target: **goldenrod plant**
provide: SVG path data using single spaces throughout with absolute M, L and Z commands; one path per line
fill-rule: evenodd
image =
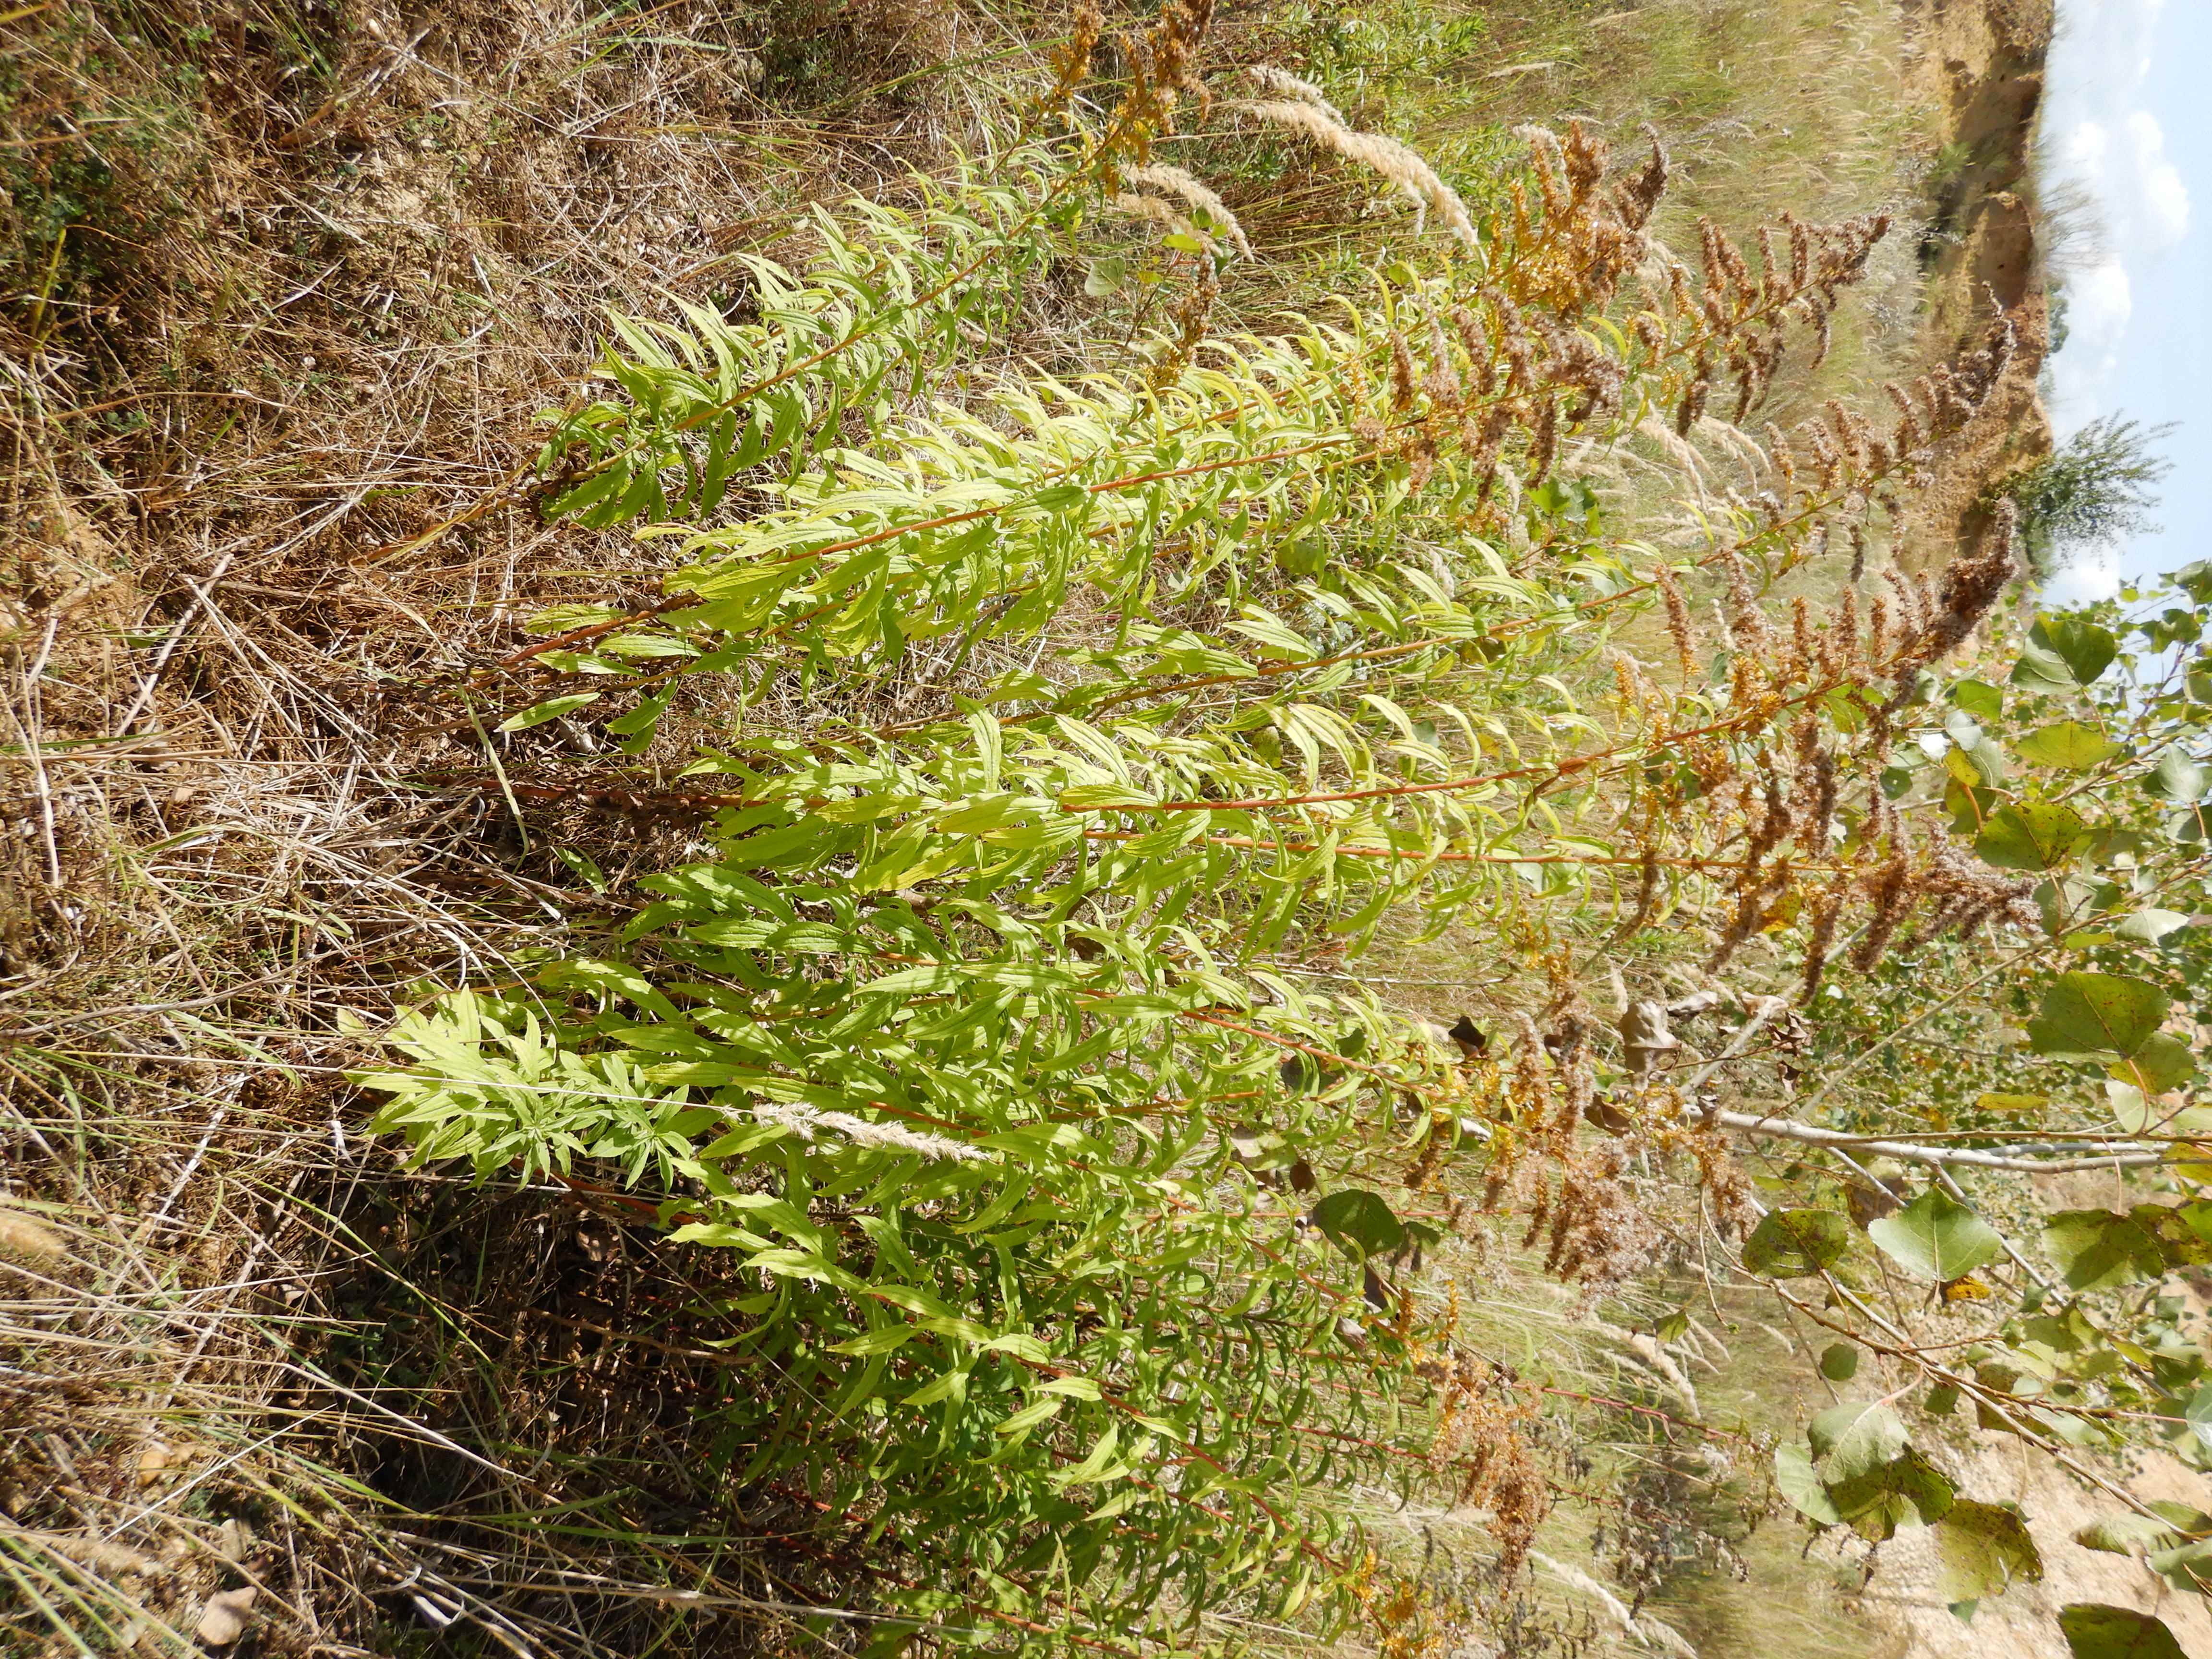
M 376 7 L 53 3 L 0 20 L 11 520 L 9 817 L 0 871 L 0 1645 L 11 1651 L 668 1653 L 1859 1654 L 1879 1647 L 1915 1553 L 1961 1620 L 2041 1620 L 2084 1659 L 2194 1646 L 2211 1519 L 2145 1495 L 2207 1463 L 2199 1276 L 2212 1255 L 2199 1101 L 2208 580 L 2086 611 L 2036 611 L 2018 585 L 2039 529 L 1984 491 L 2033 442 L 2038 307 L 2000 315 L 1934 248 L 1898 19 L 1843 3 L 1158 10 L 450 5 L 406 21 Z M 2063 1606 L 2087 1550 L 2141 1558 L 2128 1606 Z M 2033 7 L 1990 8 L 2017 66 Z M 2054 1528 L 2063 1478 L 2099 1495 Z
M 1144 158 L 1185 91 L 1203 15 L 1176 9 L 1124 52 L 1136 78 L 1095 130 L 1059 100 L 1071 127 L 981 161 L 921 212 L 825 215 L 804 269 L 751 261 L 758 318 L 617 319 L 602 371 L 612 395 L 560 416 L 544 453 L 550 508 L 679 548 L 659 599 L 555 611 L 476 690 L 508 700 L 504 731 L 580 716 L 638 755 L 687 698 L 713 696 L 720 728 L 658 780 L 616 759 L 589 778 L 485 777 L 510 800 L 596 801 L 696 823 L 696 852 L 519 983 L 453 989 L 391 1033 L 403 1065 L 363 1075 L 416 1160 L 617 1186 L 677 1239 L 737 1252 L 757 1289 L 709 1309 L 750 1370 L 699 1416 L 699 1434 L 738 1486 L 800 1495 L 838 1522 L 844 1571 L 878 1611 L 864 1650 L 1202 1651 L 1363 1625 L 1390 1652 L 1441 1651 L 1477 1607 L 1374 1543 L 1348 1496 L 1364 1485 L 1483 1509 L 1510 1580 L 1553 1499 L 1532 1385 L 1468 1343 L 1468 1263 L 1517 1245 L 1593 1298 L 1668 1264 L 1723 1251 L 1804 1319 L 1881 1357 L 1891 1387 L 1823 1412 L 1774 1464 L 1783 1492 L 1819 1525 L 1938 1528 L 1949 1599 L 1966 1605 L 2040 1571 L 2017 1515 L 1962 1494 L 1912 1443 L 1894 1401 L 1921 1385 L 2043 1445 L 2191 1428 L 2203 1357 L 2142 1309 L 2093 1313 L 2087 1297 L 2212 1256 L 2212 1204 L 2154 1200 L 2001 1234 L 1960 1182 L 2116 1164 L 2195 1189 L 2171 1094 L 2195 1069 L 2165 988 L 2128 970 L 2194 914 L 2202 781 L 2173 698 L 2099 693 L 2117 636 L 2076 617 L 2039 622 L 2007 690 L 1947 673 L 2019 574 L 2008 512 L 1932 575 L 1867 567 L 1929 455 L 1977 417 L 2011 349 L 2013 326 L 1880 405 L 1749 435 L 1785 358 L 1813 359 L 1887 222 L 1783 222 L 1747 258 L 1710 222 L 1694 268 L 1650 235 L 1666 153 L 1619 166 L 1592 131 L 1537 131 L 1504 219 L 1482 226 L 1410 151 L 1354 132 L 1310 85 L 1262 70 L 1244 113 L 1297 130 L 1408 190 L 1425 209 L 1336 311 L 1244 332 L 1210 327 L 1211 289 L 1242 233 L 1200 180 Z M 976 365 L 1000 294 L 1085 252 L 1099 208 L 1154 222 L 1197 301 L 1120 366 Z M 1869 1098 L 1839 1080 L 1950 1017 L 1966 984 L 1978 1006 L 2033 1006 L 2026 1046 L 2062 1066 L 2107 1066 L 2111 1085 L 2010 1146 L 1996 1105 L 1948 1115 L 1923 1090 Z M 1720 387 L 1754 477 L 1698 504 L 1687 533 L 1650 540 L 1621 465 L 1680 468 Z M 1445 939 L 1498 969 L 1450 1029 L 1395 1010 L 1346 965 Z M 1908 974 L 1871 1030 L 1829 1016 L 1936 952 L 1953 968 L 1939 992 Z M 2136 1510 L 2174 1575 L 2212 1522 Z M 1971 1348 L 1930 1328 L 1960 1304 L 2012 1322 Z M 1736 1027 L 1699 1055 L 1670 1026 L 1720 1007 Z M 2154 813 L 2119 775 L 2157 749 Z M 1589 994 L 1593 952 L 1621 988 L 1609 1018 Z M 1649 989 L 1668 963 L 1705 988 L 1686 1000 Z M 2193 647 L 2203 613 L 2184 608 L 2161 638 Z

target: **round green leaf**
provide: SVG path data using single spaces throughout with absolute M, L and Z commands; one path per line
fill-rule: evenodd
M 1356 1261 L 1389 1254 L 1403 1247 L 1407 1238 L 1403 1225 L 1381 1197 L 1364 1189 L 1347 1188 L 1327 1195 L 1316 1204 L 1310 1216 L 1314 1224 Z
M 2072 770 L 2086 770 L 2122 751 L 2097 728 L 2078 721 L 2067 720 L 2042 728 L 2017 743 L 2016 749 L 2021 757 L 2034 764 Z
M 1774 1454 L 1775 1486 L 1804 1516 L 1824 1527 L 1842 1524 L 1844 1518 L 1814 1470 L 1812 1457 L 1807 1448 L 1792 1441 L 1778 1444 Z
M 2013 682 L 2039 690 L 2070 690 L 2092 684 L 2118 656 L 2118 641 L 2110 630 L 2074 617 L 2044 615 L 2034 623 L 2013 675 Z
M 1743 1261 L 1747 1271 L 1766 1277 L 1785 1279 L 1815 1275 L 1843 1257 L 1850 1237 L 1849 1223 L 1841 1214 L 1811 1209 L 1775 1210 L 1765 1217 L 1744 1243 Z
M 2087 845 L 2093 833 L 2087 823 L 2069 806 L 2048 802 L 2026 802 L 1997 809 L 1973 843 L 1978 856 L 1997 868 L 2043 872 L 2059 868 Z
M 2014 1583 L 2040 1583 L 2044 1568 L 2039 1551 L 2018 1511 L 1999 1505 L 1957 1499 L 1934 1528 L 1940 1564 L 1939 1593 L 1947 1602 L 1983 1599 L 2001 1593 Z
M 1830 1382 L 1849 1382 L 1857 1372 L 1860 1358 L 1859 1350 L 1850 1342 L 1838 1342 L 1829 1346 L 1822 1352 L 1818 1363 L 1820 1374 Z
M 2002 1237 L 1969 1207 L 1932 1188 L 1896 1213 L 1873 1222 L 1867 1230 L 1872 1241 L 1897 1263 L 1920 1277 L 1946 1282 L 1960 1278 L 1992 1261 L 2002 1250 Z
M 1826 1409 L 1813 1418 L 1808 1430 L 1809 1444 L 1815 1459 L 1815 1469 L 1830 1487 L 1872 1474 L 1894 1462 L 1907 1448 L 1906 1431 L 1895 1412 L 1884 1404 L 1853 1401 Z
M 1084 284 L 1084 292 L 1091 297 L 1103 298 L 1118 292 L 1125 284 L 1127 278 L 1127 262 L 1121 258 L 1108 257 L 1091 261 Z
M 2206 769 L 2179 748 L 2169 749 L 2142 781 L 2144 790 L 2154 797 L 2181 805 L 2191 805 L 2203 797 L 2207 785 Z
M 2037 1054 L 2077 1056 L 2114 1054 L 2133 1056 L 2158 1030 L 2166 1016 L 2168 999 L 2154 986 L 2143 981 L 2092 972 L 2073 972 L 2061 976 L 2045 990 L 2038 1018 L 2029 1023 L 2030 1048 Z
M 2102 1210 L 2075 1210 L 2057 1212 L 2045 1223 L 2044 1244 L 2071 1289 L 2080 1291 L 2100 1290 L 2163 1273 L 2166 1267 L 2165 1255 L 2156 1238 L 2142 1226 L 2126 1217 Z
M 2075 1603 L 2063 1608 L 2057 1620 L 2074 1659 L 2188 1659 L 2179 1644 L 2162 1621 L 2151 1615 L 2109 1605 Z

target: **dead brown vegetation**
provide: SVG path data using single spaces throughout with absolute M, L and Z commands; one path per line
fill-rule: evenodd
M 423 783 L 482 765 L 489 718 L 424 689 L 510 650 L 544 598 L 641 596 L 651 576 L 620 540 L 545 529 L 523 489 L 443 538 L 426 535 L 517 478 L 537 444 L 532 422 L 590 365 L 604 307 L 748 301 L 726 255 L 775 241 L 810 200 L 882 191 L 963 137 L 984 95 L 945 71 L 981 40 L 947 7 L 603 9 L 552 0 L 536 5 L 46 6 L 10 18 L 0 78 L 0 414 L 7 421 L 8 833 L 0 848 L 0 1021 L 6 1023 L 0 1191 L 67 1247 L 58 1260 L 8 1250 L 0 1376 L 0 1622 L 31 1652 L 65 1625 L 182 1651 L 212 1595 L 252 1588 L 248 1638 L 271 1650 L 377 1650 L 456 1622 L 526 1650 L 641 1652 L 678 1626 L 695 1651 L 758 1651 L 808 1567 L 737 1535 L 791 1531 L 790 1500 L 756 1492 L 735 1508 L 678 1433 L 691 1406 L 732 1378 L 684 1325 L 712 1287 L 685 1257 L 630 1251 L 589 1194 L 537 1189 L 462 1214 L 441 1183 L 363 1165 L 341 1071 L 419 975 L 489 978 L 562 912 L 620 909 L 526 836 L 499 799 Z M 614 820 L 581 836 L 615 876 L 662 832 Z M 592 738 L 558 723 L 513 739 L 548 757 Z M 642 1553 L 595 1544 L 600 1532 L 694 1540 Z M 574 1534 L 541 1525 L 564 1501 L 585 1505 Z

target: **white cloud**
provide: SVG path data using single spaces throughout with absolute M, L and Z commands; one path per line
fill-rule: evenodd
M 2063 427 L 2075 415 L 2085 420 L 2102 407 L 2120 372 L 2134 306 L 2133 285 L 2127 267 L 2119 259 L 2108 256 L 2075 272 L 2066 283 L 2065 345 L 2053 363 L 2061 407 L 2052 411 Z
M 2103 124 L 2093 118 L 2079 121 L 2066 135 L 2060 146 L 2060 171 L 2090 185 L 2100 183 L 2105 179 L 2111 143 L 2110 132 Z
M 2124 335 L 2133 312 L 2133 289 L 2126 266 L 2114 258 L 2083 270 L 2069 285 L 2068 323 L 2070 338 L 2078 337 L 2083 344 L 2099 351 L 2111 349 Z
M 2166 252 L 2177 246 L 2186 236 L 2190 206 L 2187 189 L 2177 167 L 2166 158 L 2163 131 L 2155 118 L 2147 110 L 2136 109 L 2128 116 L 2128 131 L 2134 151 L 2134 208 L 2155 252 Z
M 2046 131 L 2056 136 L 2046 151 L 2056 179 L 2079 190 L 2097 221 L 2094 261 L 2067 276 L 2067 344 L 2053 363 L 2061 427 L 2090 417 L 2108 402 L 2128 347 L 2136 290 L 2148 264 L 2179 249 L 2189 234 L 2191 205 L 2186 182 L 2169 155 L 2163 127 L 2144 102 L 2163 0 L 2088 0 L 2069 9 L 2067 27 L 2053 55 L 2064 57 L 2064 73 L 2053 78 Z
M 2053 605 L 2064 605 L 2107 600 L 2117 597 L 2121 582 L 2120 550 L 2106 545 L 2081 550 L 2047 585 L 2040 596 Z

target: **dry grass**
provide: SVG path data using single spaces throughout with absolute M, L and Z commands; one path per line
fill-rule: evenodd
M 805 1558 L 750 1537 L 793 1533 L 792 1498 L 733 1492 L 684 1434 L 693 1410 L 743 1380 L 688 1332 L 718 1263 L 627 1244 L 623 1212 L 568 1188 L 480 1194 L 396 1171 L 360 1143 L 343 1071 L 416 982 L 511 978 L 510 962 L 573 915 L 619 912 L 487 796 L 435 781 L 484 765 L 486 712 L 435 690 L 519 642 L 522 617 L 548 599 L 639 595 L 652 575 L 626 544 L 543 526 L 525 493 L 447 538 L 415 540 L 512 478 L 534 447 L 532 421 L 590 364 L 602 307 L 743 302 L 726 255 L 775 244 L 807 200 L 900 190 L 908 167 L 939 163 L 998 100 L 989 82 L 943 72 L 957 54 L 1006 48 L 962 13 L 893 1 L 831 13 L 546 3 L 408 15 L 377 6 L 50 6 L 6 24 L 0 408 L 9 424 L 5 894 L 0 910 L 0 1644 L 25 1653 L 147 1644 L 185 1652 L 209 1596 L 252 1587 L 252 1638 L 269 1650 L 393 1653 L 458 1620 L 489 1645 L 529 1652 L 757 1651 L 786 1640 L 794 1602 L 835 1604 Z M 600 822 L 568 835 L 615 878 L 676 831 Z M 545 761 L 593 741 L 559 724 L 499 742 Z

